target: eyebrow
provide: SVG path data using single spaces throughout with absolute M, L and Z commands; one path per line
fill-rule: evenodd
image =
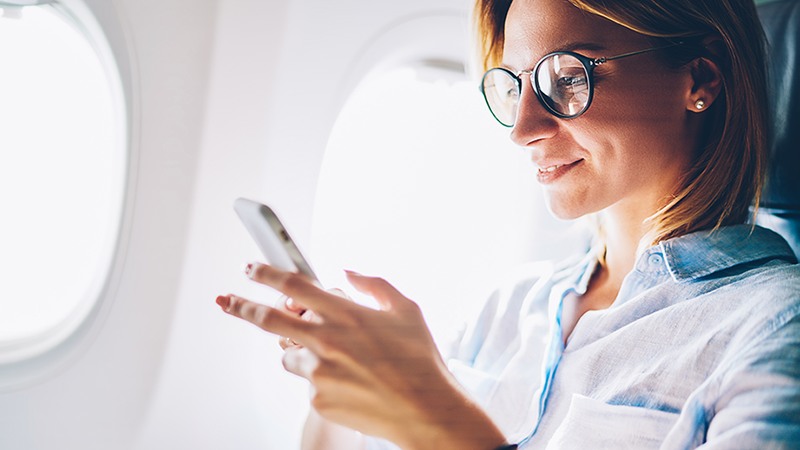
M 598 52 L 608 50 L 606 46 L 593 42 L 575 41 L 573 42 L 565 42 L 549 50 L 542 54 L 543 57 L 548 54 L 561 51 L 568 51 L 575 52 L 579 50 L 598 51 Z M 513 71 L 516 69 L 502 63 L 502 67 Z M 530 68 L 520 69 L 521 70 L 529 70 L 533 68 L 531 66 Z M 539 61 L 541 57 L 540 58 L 535 61 Z
M 585 50 L 596 51 L 607 50 L 606 46 L 592 42 L 574 42 L 570 43 L 567 43 L 561 46 L 546 53 L 551 53 L 557 51 L 568 51 Z

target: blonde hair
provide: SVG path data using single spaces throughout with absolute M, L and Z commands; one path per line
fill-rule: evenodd
M 612 2 L 601 0 L 568 0 L 579 9 L 605 18 L 633 31 L 651 38 L 655 45 L 679 41 L 684 44 L 661 51 L 667 64 L 679 67 L 701 57 L 712 61 L 721 69 L 722 92 L 705 113 L 709 116 L 699 153 L 677 192 L 647 221 L 652 226 L 648 237 L 654 243 L 695 231 L 747 222 L 751 205 L 757 207 L 765 174 L 767 151 L 767 102 L 765 58 L 765 37 L 752 0 L 617 0 Z M 474 11 L 476 47 L 483 70 L 499 65 L 502 58 L 505 20 L 512 0 L 476 0 Z M 709 42 L 720 44 L 711 49 Z

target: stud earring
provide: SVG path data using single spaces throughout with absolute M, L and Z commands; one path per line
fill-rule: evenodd
M 704 100 L 700 99 L 696 101 L 695 106 L 697 110 L 701 110 L 705 107 L 705 103 Z

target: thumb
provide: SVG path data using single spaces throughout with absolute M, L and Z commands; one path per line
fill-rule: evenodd
M 402 309 L 413 303 L 412 301 L 404 296 L 393 286 L 382 278 L 365 276 L 351 271 L 345 271 L 349 282 L 359 291 L 372 297 L 377 301 L 381 310 L 390 311 Z

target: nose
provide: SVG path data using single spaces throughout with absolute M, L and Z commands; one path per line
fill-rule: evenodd
M 522 76 L 521 90 L 515 124 L 511 131 L 510 138 L 519 146 L 526 147 L 539 141 L 553 136 L 557 132 L 558 126 L 558 119 L 547 111 L 538 98 L 534 90 L 530 76 Z

